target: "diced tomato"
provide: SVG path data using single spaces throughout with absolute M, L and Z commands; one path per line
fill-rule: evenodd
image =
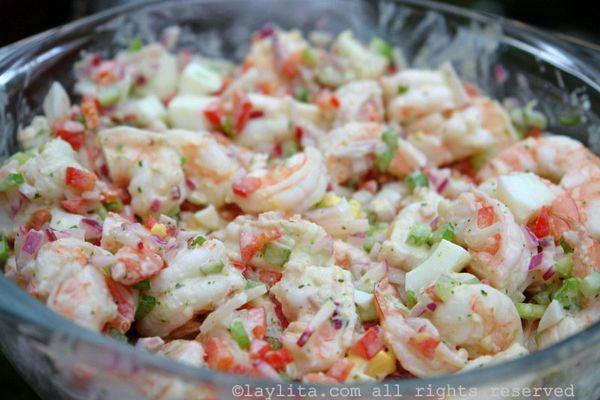
M 267 351 L 264 355 L 263 359 L 276 370 L 281 370 L 285 368 L 287 364 L 291 363 L 294 360 L 291 354 L 286 348 L 282 348 L 278 350 L 273 350 Z
M 221 337 L 209 337 L 204 344 L 206 355 L 206 359 L 207 363 L 210 368 L 222 371 L 227 371 L 234 365 L 234 356 L 227 342 Z
M 253 339 L 250 346 L 249 353 L 250 359 L 264 359 L 264 357 L 267 352 L 272 350 L 271 344 L 263 340 L 259 339 Z
M 372 358 L 383 348 L 384 344 L 383 338 L 381 332 L 381 328 L 377 325 L 368 329 L 362 337 L 351 347 L 350 351 L 351 353 L 368 360 Z
M 275 314 L 280 322 L 282 328 L 285 329 L 289 326 L 289 322 L 283 312 L 281 303 L 274 297 L 271 297 L 274 306 L 274 310 Z
M 232 189 L 235 195 L 245 198 L 253 193 L 261 187 L 261 180 L 257 177 L 250 176 L 246 176 L 233 183 Z
M 477 224 L 478 228 L 485 228 L 493 224 L 494 220 L 494 210 L 492 206 L 487 206 L 479 209 L 477 215 Z
M 87 128 L 92 130 L 97 129 L 100 125 L 100 113 L 99 111 L 100 107 L 97 99 L 91 96 L 84 96 L 81 103 L 81 111 L 85 118 L 85 124 Z
M 271 271 L 260 271 L 258 275 L 259 280 L 264 283 L 270 288 L 271 287 L 276 283 L 281 280 L 282 276 L 282 274 L 277 272 Z
M 59 138 L 69 143 L 74 150 L 79 150 L 83 144 L 84 140 L 84 136 L 83 131 L 73 131 L 62 128 L 57 128 L 55 131 L 55 135 Z
M 261 232 L 251 232 L 243 231 L 240 235 L 240 250 L 242 262 L 247 263 L 253 258 L 255 254 L 262 251 L 266 243 L 271 242 L 281 237 L 281 232 L 276 229 L 269 229 Z
M 211 122 L 215 126 L 220 127 L 221 123 L 223 112 L 222 104 L 220 102 L 216 102 L 211 104 L 203 111 L 205 118 Z
M 280 66 L 281 72 L 285 77 L 289 79 L 293 79 L 297 76 L 299 72 L 299 68 L 301 64 L 301 52 L 295 52 L 283 61 Z
M 107 323 L 109 327 L 114 327 L 123 332 L 127 332 L 130 328 L 135 316 L 136 306 L 135 296 L 134 295 L 132 289 L 107 277 L 105 278 L 110 293 L 117 306 L 117 317 Z
M 409 339 L 409 344 L 416 348 L 427 358 L 432 359 L 434 355 L 438 345 L 440 344 L 441 340 L 437 338 L 430 336 L 424 333 L 420 333 Z M 423 335 L 423 337 L 420 336 Z
M 87 213 L 90 209 L 90 205 L 88 201 L 84 199 L 80 198 L 75 198 L 73 199 L 69 199 L 61 201 L 61 206 L 67 211 L 77 214 L 83 214 Z
M 253 309 L 248 310 L 248 320 L 253 324 L 252 333 L 256 339 L 261 339 L 265 336 L 267 328 L 266 317 L 266 312 L 264 307 L 251 308 Z
M 546 237 L 550 235 L 550 222 L 549 207 L 543 207 L 534 221 L 530 224 L 529 228 L 537 238 L 542 238 Z
M 45 208 L 40 208 L 33 212 L 29 220 L 25 226 L 29 229 L 40 230 L 46 223 L 50 222 L 52 216 L 49 210 Z
M 145 225 L 145 226 L 147 229 L 151 229 L 157 222 L 156 218 L 154 216 L 150 215 L 147 219 Z
M 340 104 L 340 102 L 337 96 L 335 94 L 330 97 L 330 102 L 333 107 L 338 108 L 339 108 Z
M 341 383 L 345 381 L 351 372 L 354 366 L 353 362 L 347 358 L 343 358 L 335 361 L 329 369 L 326 374 L 328 376 L 332 378 Z
M 237 91 L 233 93 L 233 113 L 234 129 L 237 134 L 241 133 L 249 120 L 252 112 L 252 105 L 250 101 L 246 95 L 242 92 Z
M 67 167 L 65 181 L 67 185 L 83 192 L 93 190 L 96 184 L 96 175 L 90 172 L 82 170 L 72 167 Z
M 525 133 L 525 137 L 540 137 L 542 129 L 538 127 L 534 127 L 530 129 Z

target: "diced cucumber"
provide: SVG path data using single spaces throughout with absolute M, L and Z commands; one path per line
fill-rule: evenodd
M 142 295 L 139 300 L 137 309 L 136 310 L 135 319 L 140 320 L 146 317 L 155 307 L 159 303 L 155 297 L 148 295 Z
M 415 246 L 421 246 L 426 244 L 430 238 L 431 234 L 431 230 L 430 225 L 418 222 L 411 226 L 409 230 L 409 234 L 406 240 L 406 243 Z
M 1 181 L 0 182 L 0 192 L 4 192 L 13 188 L 17 187 L 25 182 L 25 179 L 23 175 L 19 173 L 10 173 Z
M 230 331 L 234 339 L 238 345 L 241 349 L 245 350 L 249 349 L 250 345 L 250 340 L 242 322 L 238 321 L 234 321 L 230 327 Z
M 0 235 L 0 262 L 6 262 L 8 259 L 10 255 L 10 248 L 5 237 Z
M 426 187 L 430 184 L 428 178 L 423 172 L 419 171 L 415 171 L 406 177 L 405 181 L 411 190 L 413 190 L 417 187 Z
M 121 93 L 118 88 L 114 86 L 106 87 L 101 88 L 98 92 L 98 100 L 103 107 L 111 106 L 117 104 L 121 98 Z
M 570 278 L 565 280 L 560 288 L 553 294 L 553 299 L 558 300 L 562 304 L 565 309 L 570 310 L 574 308 L 581 308 L 581 283 L 579 279 L 574 278 Z
M 224 268 L 224 264 L 223 262 L 219 260 L 214 260 L 216 261 L 210 262 L 200 267 L 200 271 L 205 275 L 209 275 L 216 274 L 220 273 L 223 269 Z
M 600 292 L 600 272 L 592 272 L 585 277 L 581 281 L 581 285 L 580 289 L 584 296 L 589 298 L 598 295 Z
M 515 306 L 521 318 L 527 320 L 537 320 L 541 318 L 546 310 L 546 306 L 537 304 L 527 303 L 516 303 Z
M 571 277 L 573 264 L 572 255 L 568 254 L 557 261 L 556 261 L 555 265 L 555 269 L 560 276 L 564 278 L 568 278 Z
M 280 243 L 274 242 L 270 242 L 265 244 L 263 251 L 263 257 L 266 262 L 274 266 L 281 267 L 289 260 L 291 253 L 292 249 L 287 246 Z

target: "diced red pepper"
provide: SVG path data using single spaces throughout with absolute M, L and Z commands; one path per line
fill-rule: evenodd
M 281 232 L 276 229 L 269 229 L 261 232 L 251 232 L 243 231 L 240 235 L 240 250 L 242 262 L 247 263 L 253 258 L 255 254 L 262 251 L 266 243 L 271 242 L 281 237 Z
M 90 204 L 87 200 L 80 198 L 76 198 L 72 199 L 69 199 L 61 201 L 61 206 L 67 211 L 77 214 L 84 214 L 88 212 L 90 208 Z
M 368 329 L 362 337 L 351 347 L 350 351 L 351 353 L 368 360 L 372 358 L 383 348 L 384 344 L 380 326 L 376 325 Z
M 82 100 L 81 107 L 81 111 L 85 118 L 85 124 L 87 128 L 92 130 L 97 129 L 100 125 L 100 111 L 99 113 L 100 106 L 97 99 L 91 96 L 85 96 Z
M 298 52 L 293 53 L 281 63 L 280 69 L 282 74 L 289 79 L 293 79 L 297 76 L 299 72 L 299 68 L 301 64 L 301 54 L 302 53 Z
M 340 101 L 338 97 L 335 94 L 330 97 L 330 102 L 333 107 L 338 108 L 340 107 Z
M 286 366 L 288 364 L 292 362 L 293 358 L 290 352 L 286 348 L 282 348 L 278 350 L 271 350 L 266 352 L 263 358 L 267 363 L 277 370 L 283 370 Z
M 261 180 L 257 177 L 251 176 L 246 176 L 233 183 L 232 188 L 234 194 L 240 197 L 246 198 L 260 188 L 261 184 Z
M 59 128 L 55 130 L 55 135 L 65 141 L 69 143 L 74 150 L 79 150 L 83 144 L 84 140 L 84 136 L 83 131 L 73 131 L 67 130 L 63 128 Z
M 543 207 L 536 218 L 529 227 L 533 234 L 538 238 L 542 238 L 546 237 L 550 235 L 550 222 L 549 207 Z
M 354 366 L 353 362 L 347 358 L 343 358 L 335 361 L 329 369 L 326 374 L 328 376 L 332 378 L 341 383 L 345 381 L 351 372 Z
M 540 137 L 542 129 L 538 127 L 534 127 L 530 129 L 525 133 L 525 137 Z
M 67 167 L 65 181 L 67 185 L 83 192 L 93 190 L 96 184 L 96 175 L 90 172 L 79 169 L 72 167 Z
M 220 127 L 222 119 L 223 114 L 223 110 L 221 102 L 216 102 L 209 105 L 205 108 L 203 112 L 206 119 L 210 121 L 214 126 Z
M 248 310 L 248 320 L 253 324 L 252 333 L 256 339 L 261 339 L 265 336 L 267 328 L 266 316 L 266 312 L 264 307 L 253 308 Z
M 441 340 L 437 338 L 421 333 L 414 336 L 409 339 L 409 344 L 416 348 L 427 358 L 432 359 L 434 355 L 438 345 L 440 344 Z M 421 335 L 425 335 L 425 337 L 418 337 Z
M 251 116 L 252 110 L 252 105 L 250 101 L 246 95 L 242 92 L 237 91 L 233 93 L 233 113 L 234 129 L 237 134 L 241 133 L 249 120 Z
M 478 228 L 482 229 L 487 227 L 493 224 L 494 220 L 494 210 L 492 206 L 487 206 L 479 209 L 477 215 L 477 224 Z
M 270 288 L 271 287 L 276 283 L 281 280 L 282 276 L 282 274 L 277 272 L 271 271 L 261 270 L 258 275 L 259 280 L 264 283 Z
M 258 339 L 253 339 L 251 343 L 249 351 L 250 359 L 264 359 L 264 357 L 267 352 L 272 350 L 272 345 L 264 340 Z
M 222 371 L 227 371 L 234 365 L 234 356 L 227 342 L 221 337 L 209 337 L 204 344 L 206 355 L 206 359 L 207 363 L 210 368 Z

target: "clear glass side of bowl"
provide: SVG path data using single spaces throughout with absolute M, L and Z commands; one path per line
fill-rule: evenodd
M 53 79 L 58 79 L 69 89 L 73 84 L 72 66 L 82 52 L 94 52 L 109 56 L 135 38 L 150 41 L 158 39 L 161 30 L 175 24 L 182 28 L 182 36 L 178 46 L 210 56 L 239 60 L 245 52 L 250 34 L 267 22 L 274 22 L 285 28 L 298 28 L 305 32 L 320 30 L 336 33 L 349 28 L 364 41 L 377 34 L 402 48 L 409 63 L 419 67 L 433 67 L 450 60 L 463 78 L 472 81 L 495 98 L 514 97 L 523 102 L 535 99 L 548 116 L 551 131 L 576 137 L 600 154 L 600 101 L 599 72 L 578 47 L 523 25 L 422 1 L 353 1 L 233 0 L 229 1 L 189 0 L 128 5 L 36 36 L 0 50 L 0 157 L 5 157 L 16 150 L 15 135 L 18 126 L 27 123 L 40 109 L 41 101 Z M 236 384 L 248 384 L 254 388 L 271 386 L 264 381 L 186 367 L 115 342 L 77 327 L 28 296 L 5 278 L 0 277 L 0 347 L 43 398 L 156 398 L 161 390 L 173 398 L 234 398 L 230 389 Z M 463 374 L 422 380 L 391 381 L 387 389 L 400 391 L 407 398 L 419 398 L 419 387 L 434 391 L 441 388 L 474 389 L 467 398 L 488 398 L 496 388 L 559 387 L 567 388 L 573 383 L 577 398 L 592 399 L 600 396 L 600 383 L 595 365 L 600 359 L 600 327 L 594 326 L 584 332 L 557 345 L 516 361 Z M 573 128 L 560 125 L 560 117 L 574 112 L 581 113 L 581 123 Z M 377 398 L 377 390 L 386 390 L 382 385 L 358 386 L 363 398 Z M 320 398 L 331 398 L 328 387 L 314 386 Z

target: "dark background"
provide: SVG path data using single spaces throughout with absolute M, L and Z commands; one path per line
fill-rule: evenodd
M 600 28 L 598 24 L 598 14 L 591 7 L 596 2 L 586 1 L 534 0 L 447 0 L 446 2 L 464 7 L 486 11 L 522 21 L 600 45 Z M 34 34 L 106 8 L 122 3 L 131 2 L 131 0 L 0 0 L 0 47 Z M 2 399 L 18 400 L 39 399 L 20 378 L 0 352 L 0 380 Z

